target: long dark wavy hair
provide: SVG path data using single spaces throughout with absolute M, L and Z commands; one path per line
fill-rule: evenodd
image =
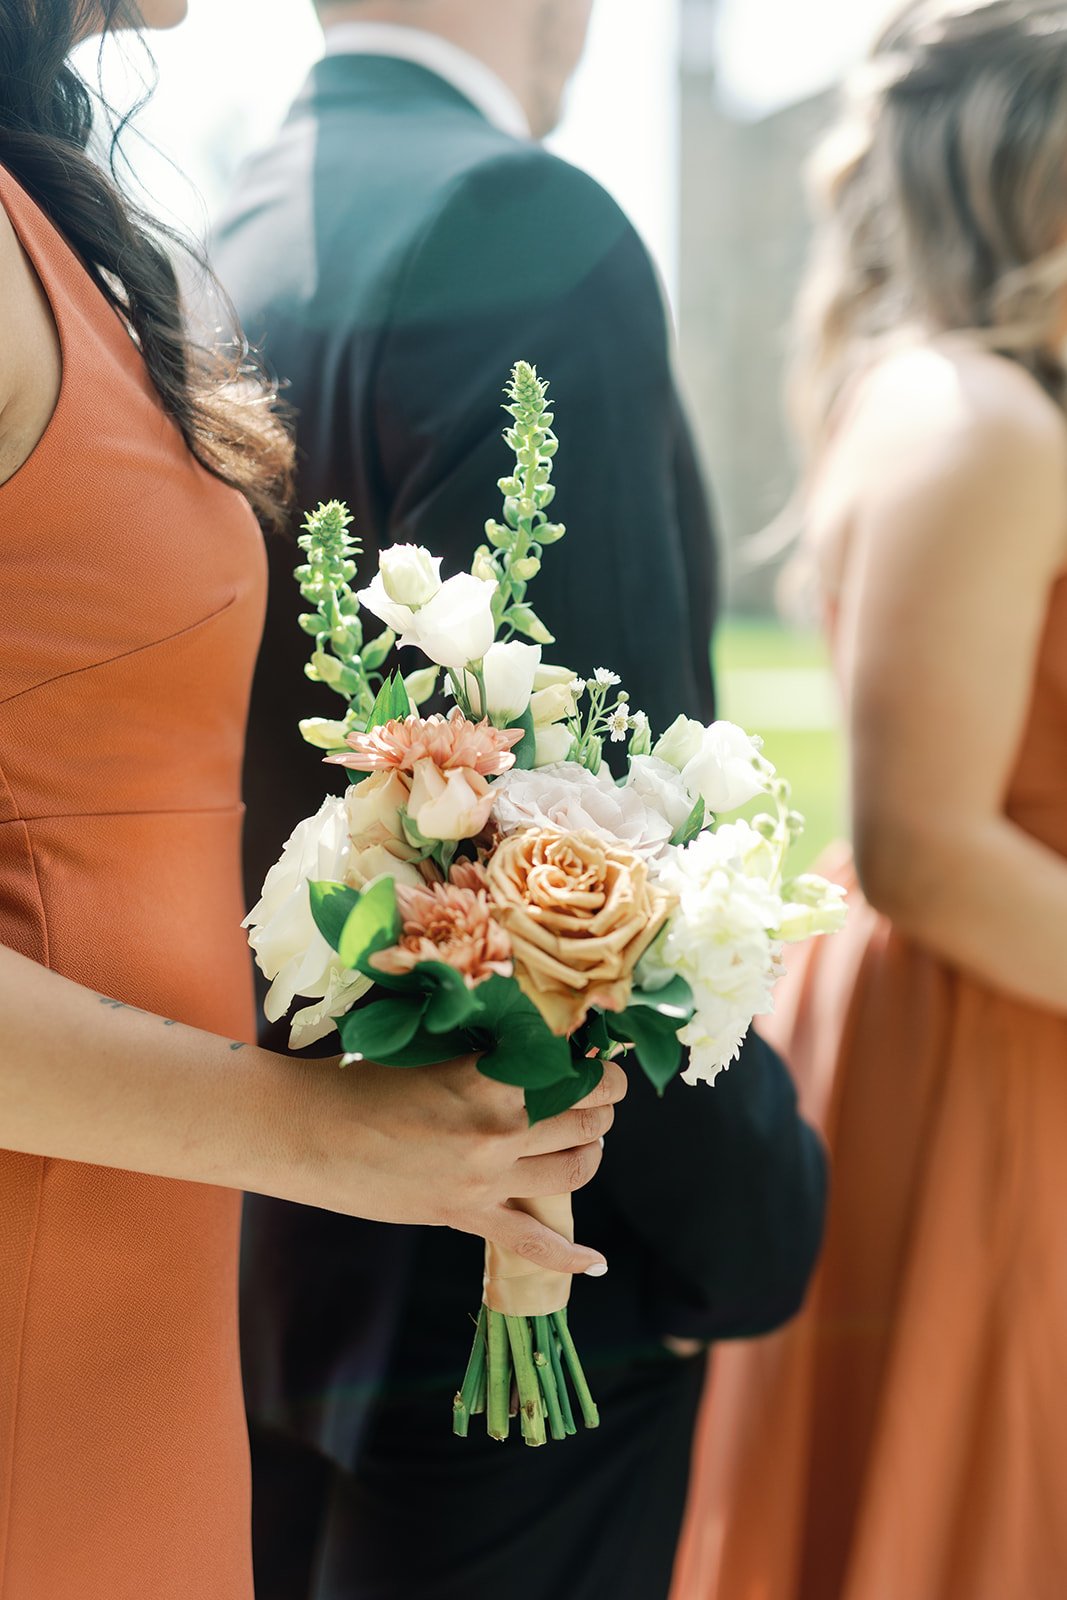
M 176 233 L 154 219 L 122 193 L 115 175 L 117 133 L 112 140 L 110 174 L 87 153 L 93 126 L 93 96 L 67 60 L 74 44 L 89 32 L 137 25 L 140 17 L 132 0 L 0 0 L 0 161 L 30 195 L 75 252 L 104 296 L 122 317 L 141 352 L 157 392 L 194 456 L 213 474 L 245 495 L 265 527 L 285 525 L 291 490 L 292 445 L 276 413 L 275 396 L 248 347 L 204 348 L 191 338 L 184 316 L 173 251 L 193 249 Z

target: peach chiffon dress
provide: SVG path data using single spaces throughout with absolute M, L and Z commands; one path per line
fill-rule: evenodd
M 51 303 L 63 350 L 62 390 L 49 428 L 26 464 L 0 488 L 0 941 L 97 992 L 237 1040 L 254 1038 L 253 997 L 242 919 L 240 770 L 246 706 L 265 599 L 265 563 L 259 531 L 244 501 L 197 465 L 162 408 L 131 338 L 67 245 L 11 176 L 0 167 L 0 199 Z M 4 1600 L 252 1600 L 248 1463 L 238 1359 L 236 1288 L 239 1196 L 230 1191 L 0 1151 L 0 1597 Z
M 766 1033 L 795 1066 L 805 1111 L 824 1131 L 834 1160 L 825 1255 L 804 1312 L 780 1335 L 718 1350 L 697 1443 L 689 1516 L 677 1568 L 674 1600 L 1063 1600 L 1067 1593 L 1067 1017 L 1024 1004 L 944 964 L 899 934 L 864 902 L 842 851 L 836 875 L 852 889 L 846 931 L 797 952 Z M 1053 587 L 1028 718 L 1006 804 L 1011 819 L 1055 852 L 1067 856 L 1067 579 Z

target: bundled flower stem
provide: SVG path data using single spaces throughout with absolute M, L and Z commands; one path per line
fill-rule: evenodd
M 571 1283 L 568 1276 L 539 1269 L 508 1251 L 489 1243 L 486 1255 L 485 1291 L 468 1368 L 453 1407 L 454 1433 L 466 1437 L 471 1416 L 486 1412 L 487 1430 L 492 1439 L 508 1438 L 511 1415 L 518 1413 L 523 1440 L 532 1447 L 576 1433 L 576 1410 L 587 1428 L 597 1427 L 600 1418 L 568 1326 L 566 1304 Z M 569 1195 L 514 1203 L 567 1237 L 573 1237 L 573 1215 Z
M 565 1438 L 577 1432 L 568 1381 L 573 1390 L 585 1427 L 596 1428 L 600 1418 L 568 1327 L 566 1307 L 547 1316 L 517 1316 L 491 1310 L 483 1304 L 478 1318 L 473 1349 L 461 1389 L 456 1394 L 453 1409 L 453 1432 L 466 1438 L 471 1416 L 487 1413 L 487 1430 L 491 1438 L 503 1440 L 509 1436 L 514 1394 L 523 1439 L 530 1447 Z

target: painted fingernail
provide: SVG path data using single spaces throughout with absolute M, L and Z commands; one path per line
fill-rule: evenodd
M 584 1275 L 596 1278 L 601 1278 L 607 1274 L 608 1270 L 608 1266 L 606 1262 L 600 1262 L 590 1267 L 586 1270 Z
M 603 1150 L 605 1146 L 605 1141 L 604 1136 L 599 1136 L 598 1143 L 601 1149 Z

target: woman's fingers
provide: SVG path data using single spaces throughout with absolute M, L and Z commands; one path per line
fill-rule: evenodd
M 625 1072 L 617 1062 L 609 1061 L 604 1064 L 603 1075 L 599 1084 L 588 1096 L 578 1103 L 577 1110 L 595 1106 L 616 1104 L 624 1098 L 628 1087 L 628 1080 Z
M 589 1106 L 584 1105 L 532 1126 L 529 1130 L 527 1148 L 529 1156 L 552 1154 L 595 1143 L 603 1138 L 612 1125 L 615 1113 L 613 1105 Z
M 549 1154 L 596 1142 L 604 1137 L 614 1121 L 614 1108 L 624 1097 L 628 1086 L 625 1073 L 615 1062 L 605 1063 L 604 1075 L 597 1088 L 570 1110 L 536 1125 L 530 1131 L 530 1155 Z
M 534 1197 L 569 1194 L 590 1182 L 599 1167 L 603 1154 L 602 1148 L 598 1142 L 555 1153 L 522 1158 L 515 1165 L 515 1194 L 522 1197 Z
M 586 1274 L 601 1277 L 607 1270 L 607 1263 L 599 1252 L 569 1241 L 522 1211 L 503 1206 L 458 1225 L 469 1231 L 478 1233 L 500 1247 L 505 1248 L 546 1270 L 570 1274 Z

